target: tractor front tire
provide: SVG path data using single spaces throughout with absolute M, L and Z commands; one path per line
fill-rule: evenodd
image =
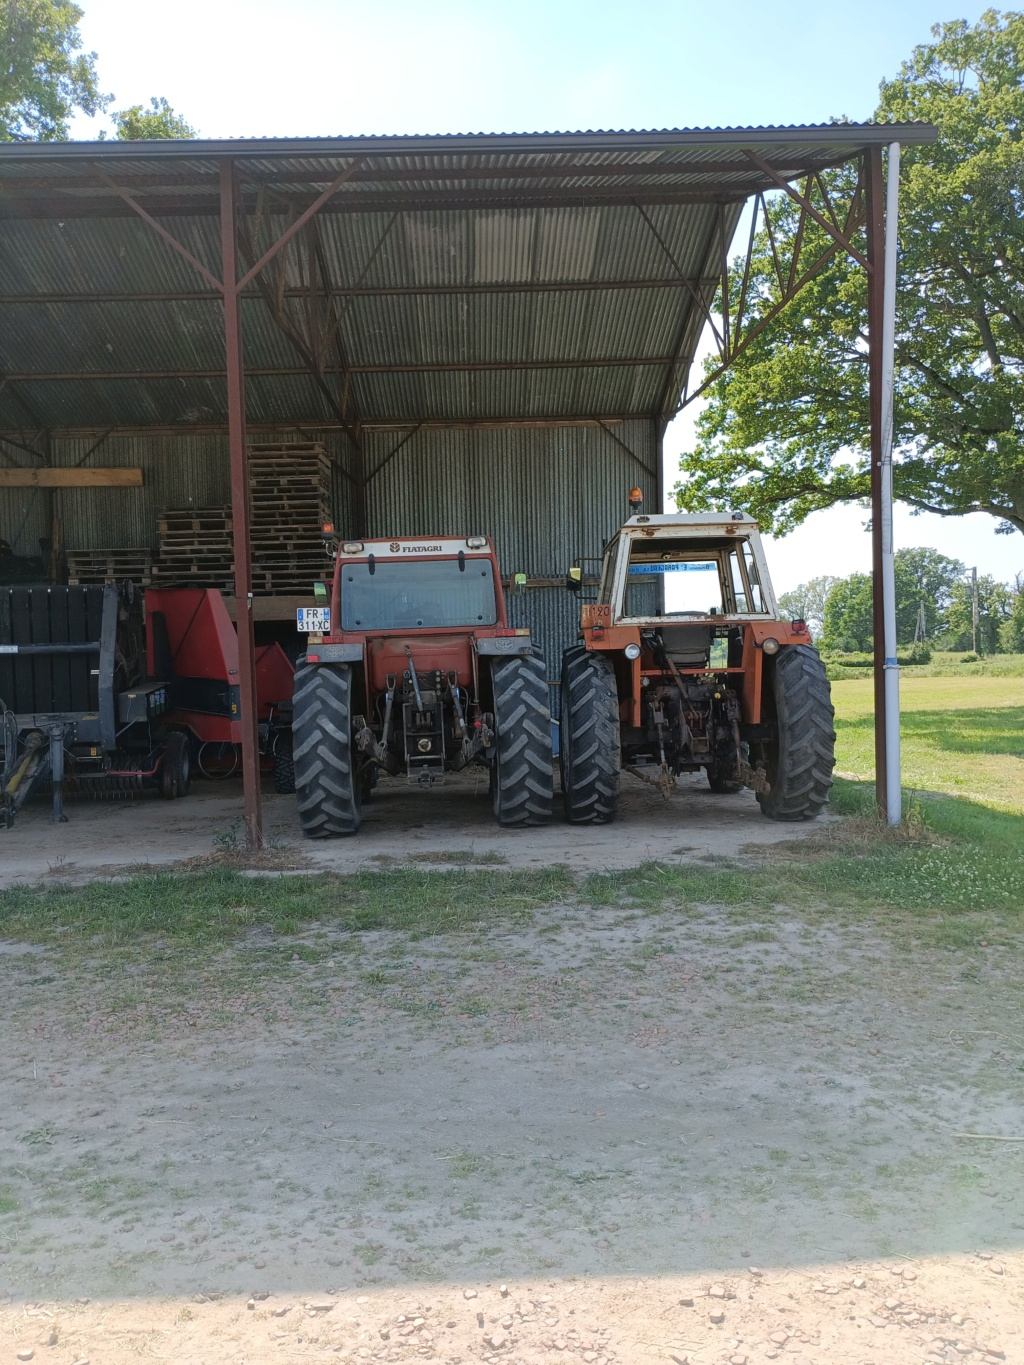
M 621 761 L 618 697 L 613 666 L 602 654 L 575 647 L 563 656 L 559 756 L 564 809 L 569 823 L 608 823 L 616 817 Z
M 361 781 L 352 747 L 352 671 L 348 666 L 302 665 L 295 671 L 292 728 L 292 753 L 299 820 L 304 835 L 313 839 L 357 833 L 361 822 Z
M 834 714 L 825 667 L 816 650 L 807 645 L 783 646 L 775 659 L 771 683 L 778 738 L 765 748 L 766 772 L 771 791 L 756 795 L 763 814 L 778 822 L 798 822 L 814 819 L 826 805 L 831 787 L 835 745 Z
M 539 826 L 550 822 L 553 802 L 552 743 L 549 693 L 544 659 L 536 656 L 524 656 L 495 661 L 492 672 L 496 736 L 491 785 L 492 804 L 495 817 L 502 826 Z

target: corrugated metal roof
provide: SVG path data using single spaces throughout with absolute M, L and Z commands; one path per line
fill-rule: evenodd
M 679 392 L 704 320 L 682 275 L 710 298 L 719 266 L 721 223 L 730 234 L 748 196 L 773 184 L 744 152 L 751 149 L 786 178 L 840 163 L 871 143 L 928 141 L 935 135 L 926 125 L 843 125 L 814 127 L 206 142 L 0 144 L 0 369 L 7 378 L 0 395 L 0 428 L 186 427 L 226 420 L 221 303 L 208 280 L 164 242 L 110 186 L 126 190 L 214 275 L 220 274 L 219 173 L 225 157 L 237 163 L 246 231 L 259 222 L 259 254 L 347 167 L 351 175 L 315 220 L 322 279 L 335 300 L 312 305 L 319 320 L 310 328 L 309 237 L 299 234 L 260 280 L 268 294 L 283 289 L 278 318 L 257 285 L 248 286 L 243 306 L 248 411 L 252 422 L 324 422 L 345 414 L 368 421 L 615 415 L 653 417 Z M 324 374 L 314 379 L 303 346 L 324 352 Z M 324 340 L 340 307 L 339 350 Z M 298 347 L 284 333 L 306 337 Z

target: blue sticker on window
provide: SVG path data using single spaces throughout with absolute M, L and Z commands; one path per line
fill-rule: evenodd
M 631 564 L 628 571 L 630 575 L 647 574 L 662 574 L 674 572 L 716 572 L 718 565 L 705 563 L 656 563 L 654 564 Z

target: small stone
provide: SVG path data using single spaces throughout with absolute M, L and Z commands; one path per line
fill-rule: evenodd
M 717 1325 L 724 1323 L 725 1317 L 724 1311 L 717 1310 L 710 1313 L 709 1316 L 710 1322 Z
M 176 1236 L 173 1232 L 161 1234 L 160 1240 L 166 1243 L 174 1242 Z
M 863 1277 L 855 1277 L 852 1282 L 852 1286 L 854 1289 L 861 1290 L 866 1288 L 866 1279 Z
M 1002 1263 L 993 1261 L 987 1267 L 990 1273 L 1000 1276 L 1002 1276 L 1004 1272 L 1004 1268 Z
M 741 1250 L 741 1257 L 745 1258 L 749 1258 L 751 1256 L 751 1252 L 748 1250 Z
M 477 1291 L 474 1289 L 466 1289 L 464 1292 L 464 1298 L 467 1300 L 471 1300 L 477 1298 Z
M 365 1295 L 357 1296 L 356 1303 L 360 1305 L 365 1304 L 369 1302 L 369 1297 Z
M 77 1303 L 81 1305 L 88 1305 L 91 1301 L 90 1297 L 81 1297 L 76 1300 Z
M 957 1326 L 962 1326 L 965 1320 L 963 1316 L 959 1314 L 953 1314 L 950 1319 L 951 1323 Z
M 819 1282 L 815 1282 L 817 1283 L 812 1284 L 812 1292 L 819 1293 L 825 1293 L 825 1285 Z
M 506 1344 L 507 1338 L 503 1332 L 495 1331 L 484 1338 L 485 1344 L 489 1345 L 493 1351 L 500 1350 Z
M 690 1365 L 689 1358 L 687 1355 L 670 1354 L 670 1359 L 677 1365 Z
M 73 1365 L 90 1365 L 90 1361 L 88 1357 L 84 1358 L 80 1358 L 73 1362 Z
M 887 1310 L 893 1311 L 897 1309 L 901 1306 L 901 1301 L 894 1298 L 885 1299 L 884 1306 Z
M 730 1357 L 730 1365 L 747 1365 L 747 1356 L 742 1354 L 735 1354 Z
M 908 1267 L 903 1270 L 903 1278 L 905 1281 L 912 1282 L 916 1280 L 918 1274 L 913 1269 Z
M 783 1347 L 789 1339 L 789 1334 L 784 1331 L 780 1330 L 770 1334 L 769 1339 L 772 1343 Z
M 691 1297 L 685 1297 L 679 1300 L 680 1307 L 691 1308 L 694 1306 L 694 1299 Z
M 251 1298 L 248 1301 L 246 1306 L 248 1310 L 254 1310 L 256 1305 L 255 1299 Z
M 510 1329 L 513 1325 L 513 1319 L 511 1315 L 503 1317 L 500 1324 L 505 1330 Z
M 509 1294 L 508 1286 L 502 1283 L 499 1287 L 499 1292 L 502 1298 L 507 1298 Z
M 290 1304 L 272 1309 L 272 1314 L 274 1317 L 281 1318 L 291 1311 Z
M 58 1345 L 58 1335 L 55 1330 L 51 1330 L 50 1332 L 40 1337 L 38 1341 L 39 1345 L 50 1347 Z
M 714 1282 L 709 1288 L 708 1295 L 713 1298 L 722 1299 L 726 1298 L 727 1292 L 725 1286 Z
M 553 1342 L 553 1348 L 559 1351 L 564 1351 L 567 1347 L 567 1342 L 565 1338 L 558 1337 Z
M 991 1261 L 993 1258 L 992 1253 L 979 1251 L 976 1254 L 979 1259 L 986 1261 Z
M 258 1259 L 253 1262 L 254 1267 L 257 1269 L 262 1269 L 266 1268 L 266 1261 L 262 1259 Z
M 587 1365 L 592 1365 L 598 1358 L 598 1352 L 591 1350 L 587 1350 L 582 1353 L 582 1358 L 584 1362 L 587 1362 Z
M 807 1153 L 801 1153 L 799 1156 L 799 1160 L 802 1162 L 806 1162 L 810 1160 L 810 1155 Z
M 326 1313 L 331 1312 L 335 1305 L 333 1301 L 325 1300 L 310 1301 L 306 1306 L 308 1310 L 313 1313 Z
M 35 1354 L 33 1349 L 27 1348 L 20 1350 L 17 1354 L 16 1359 L 23 1362 L 32 1360 Z

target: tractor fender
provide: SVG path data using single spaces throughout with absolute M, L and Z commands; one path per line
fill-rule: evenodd
M 318 663 L 327 664 L 363 662 L 364 648 L 363 643 L 353 642 L 351 643 L 327 643 L 308 646 L 304 662 L 313 666 Z
M 481 656 L 529 656 L 533 654 L 535 648 L 529 635 L 476 638 L 475 645 L 477 654 Z

